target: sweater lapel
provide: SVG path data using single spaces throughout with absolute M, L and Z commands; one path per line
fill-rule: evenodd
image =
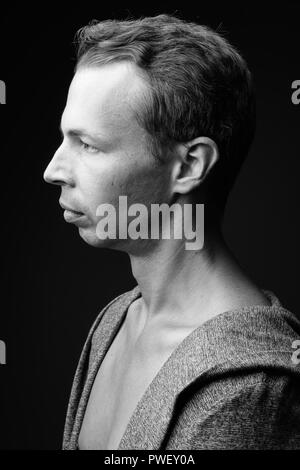
M 72 387 L 70 400 L 68 408 L 64 433 L 64 441 L 63 448 L 68 449 L 76 449 L 78 444 L 78 438 L 91 389 L 98 370 L 102 362 L 104 357 L 120 327 L 129 306 L 140 294 L 138 286 L 131 291 L 116 298 L 105 307 L 97 317 L 90 331 L 84 346 L 75 375 Z M 101 319 L 101 328 L 99 328 L 100 336 L 97 330 Z M 109 310 L 109 315 L 103 315 Z

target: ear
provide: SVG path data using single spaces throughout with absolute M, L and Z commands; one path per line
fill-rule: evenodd
M 185 194 L 191 191 L 203 182 L 219 158 L 219 151 L 216 143 L 211 139 L 207 137 L 199 137 L 185 144 L 179 144 L 177 148 L 177 154 L 178 158 L 176 159 L 173 171 L 173 189 L 175 193 Z

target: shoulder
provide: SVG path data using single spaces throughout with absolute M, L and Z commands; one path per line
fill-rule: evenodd
M 271 301 L 271 305 L 257 305 L 239 308 L 222 313 L 207 322 L 195 332 L 195 342 L 194 346 L 201 350 L 200 356 L 203 355 L 208 369 L 222 363 L 225 368 L 264 368 L 291 369 L 294 365 L 291 359 L 293 355 L 295 342 L 300 339 L 300 322 L 296 315 L 285 308 L 271 291 L 264 290 Z
M 189 373 L 193 378 L 177 397 L 177 408 L 178 418 L 170 444 L 181 442 L 185 449 L 244 449 L 300 448 L 300 362 L 293 360 L 295 353 L 294 344 L 300 337 L 300 323 L 296 316 L 279 304 L 274 302 L 271 306 L 257 306 L 225 312 L 212 319 L 196 330 L 187 340 L 177 365 L 177 373 L 180 373 L 181 363 L 188 363 Z
M 185 392 L 190 397 L 185 396 L 179 418 L 173 432 L 170 443 L 182 440 L 184 448 L 197 449 L 300 449 L 300 382 L 299 375 L 279 374 L 266 370 L 261 371 L 237 373 L 223 377 L 219 377 L 202 387 L 196 387 L 193 391 Z

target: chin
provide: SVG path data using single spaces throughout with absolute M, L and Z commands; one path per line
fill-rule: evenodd
M 149 240 L 141 240 L 121 239 L 117 239 L 108 238 L 102 239 L 97 235 L 95 227 L 79 227 L 79 234 L 82 239 L 89 245 L 96 248 L 105 248 L 124 252 L 130 254 L 138 254 L 145 253 L 151 246 L 155 245 L 160 242 L 157 240 L 153 241 Z
M 123 249 L 125 248 L 120 246 L 123 245 L 126 240 L 110 239 L 108 238 L 104 239 L 100 239 L 97 235 L 95 229 L 93 231 L 90 227 L 89 229 L 80 227 L 79 230 L 79 234 L 82 239 L 89 245 L 96 248 L 108 248 L 118 250 L 125 250 Z

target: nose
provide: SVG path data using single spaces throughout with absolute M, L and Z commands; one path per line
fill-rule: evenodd
M 72 185 L 72 178 L 70 170 L 69 163 L 64 150 L 61 145 L 56 151 L 53 157 L 45 170 L 43 175 L 43 179 L 48 183 L 62 186 L 63 185 Z

